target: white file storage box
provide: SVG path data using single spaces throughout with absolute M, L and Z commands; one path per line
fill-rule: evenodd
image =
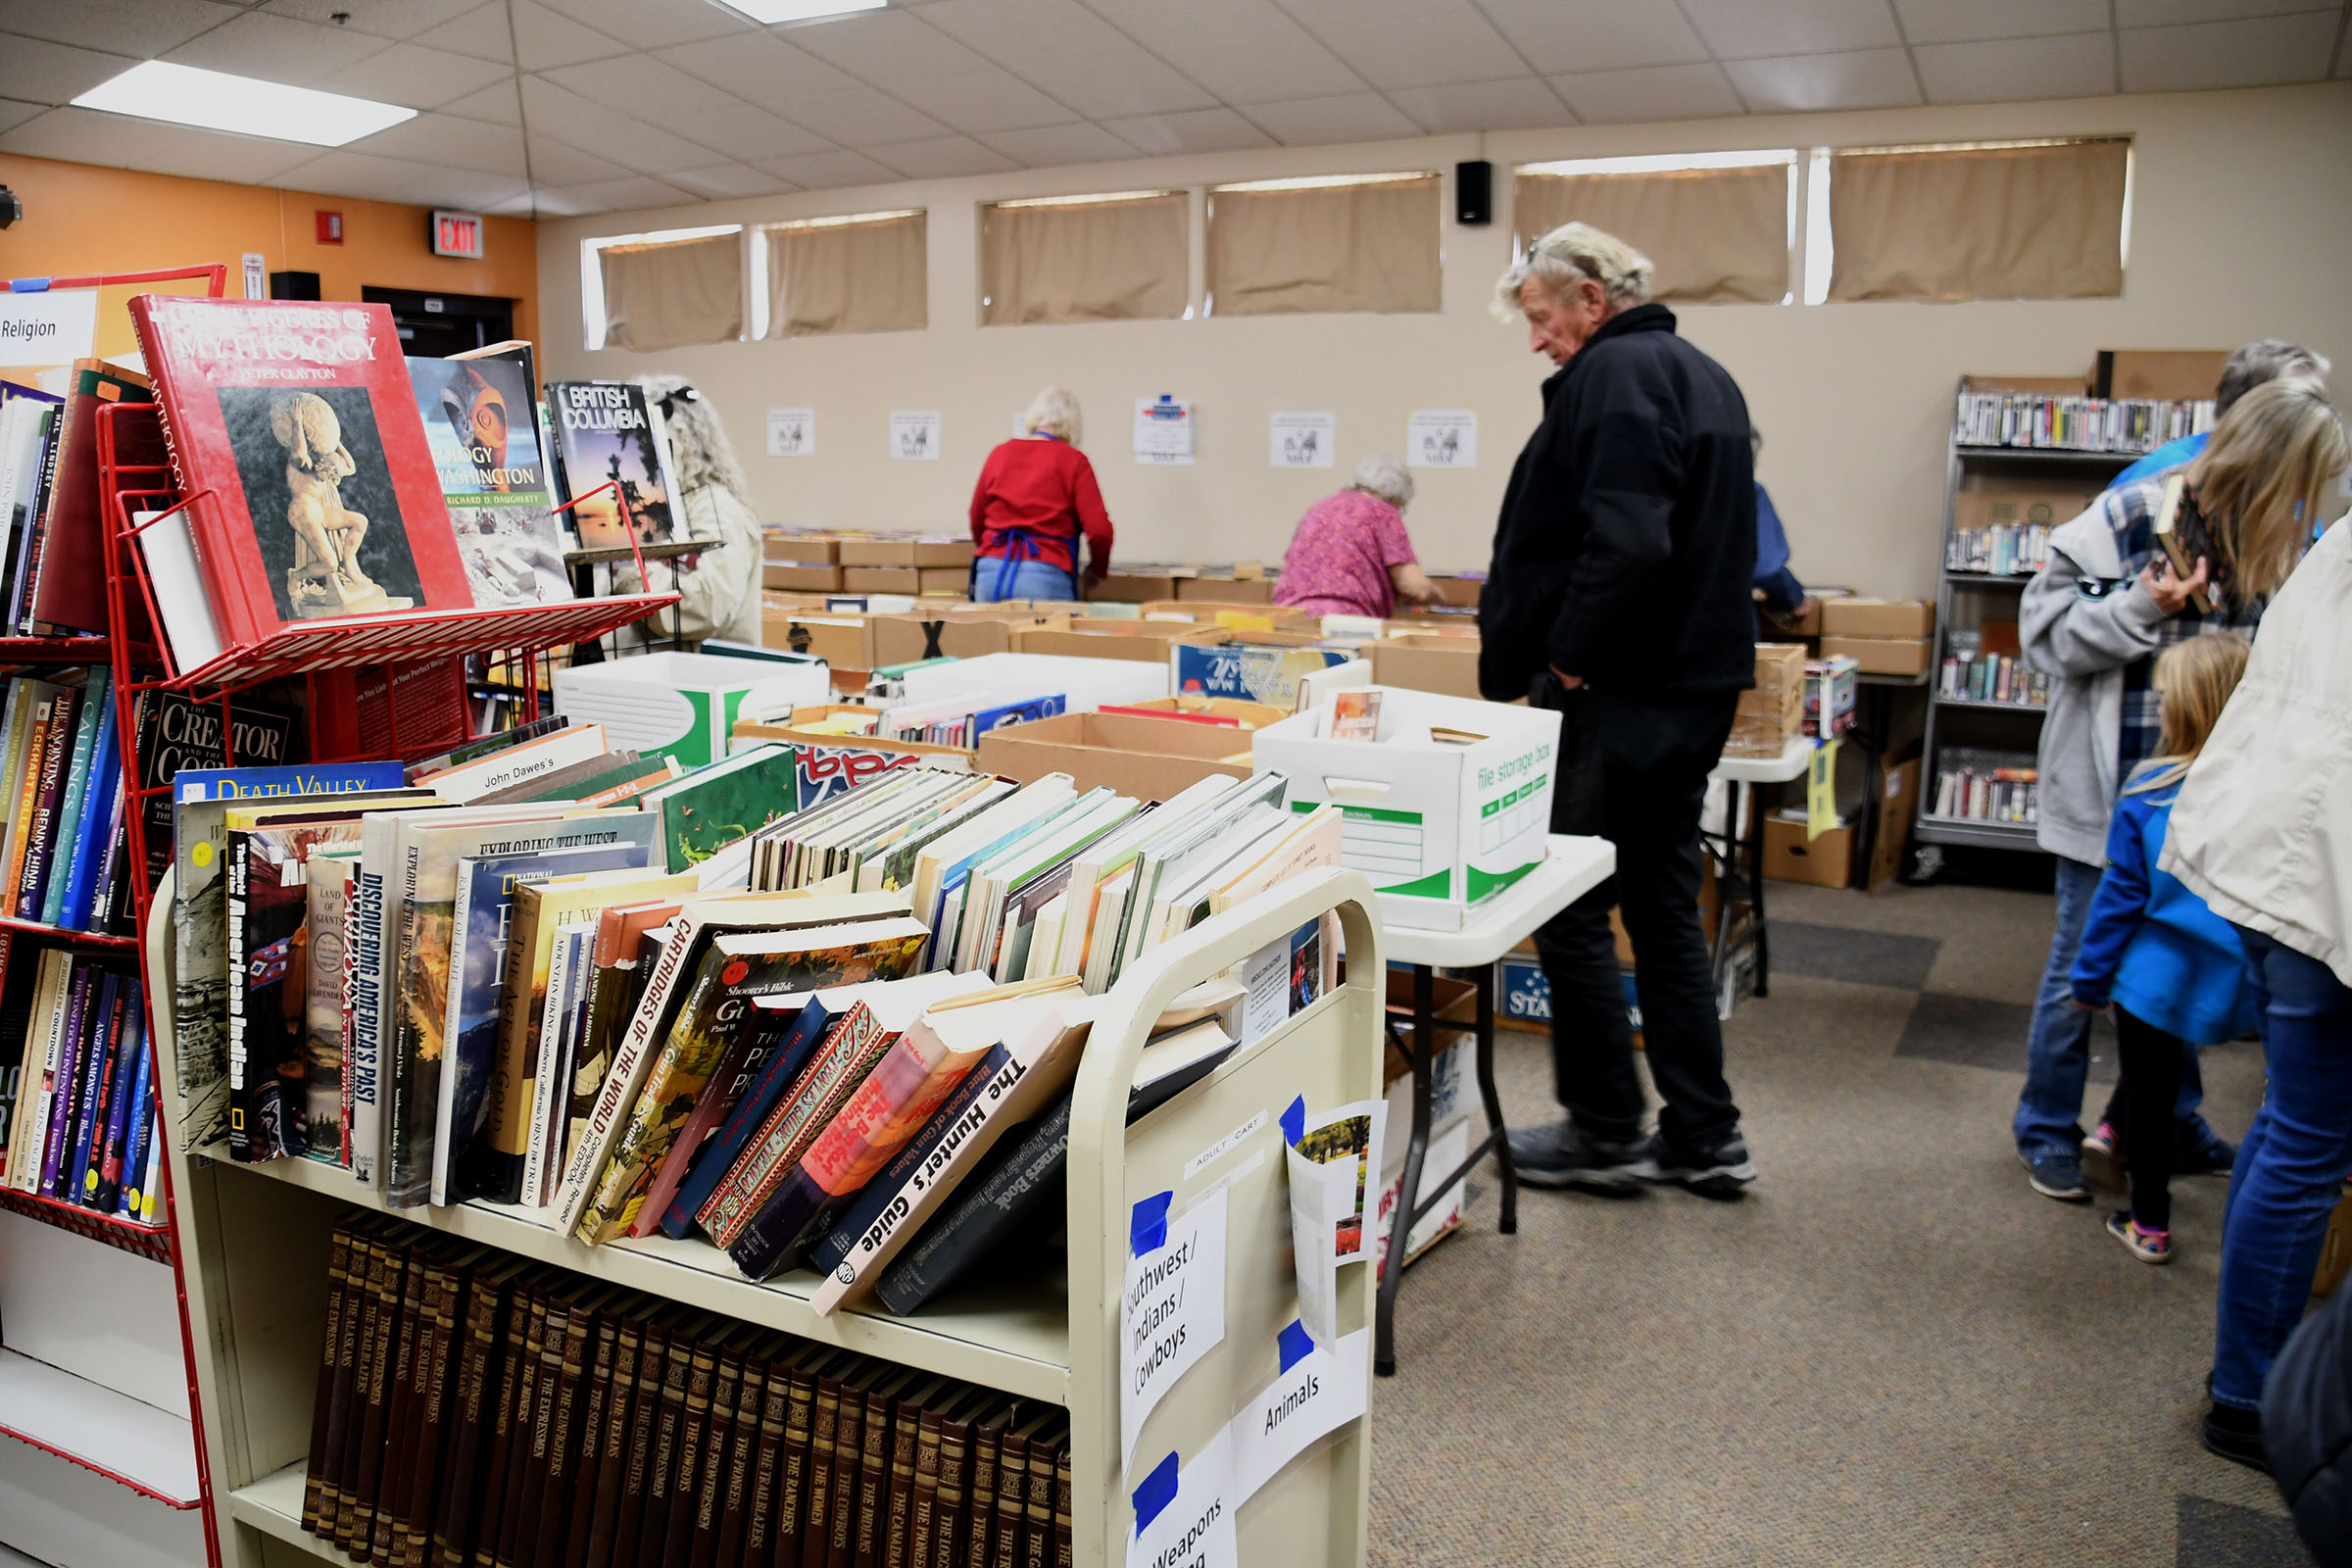
M 679 653 L 656 653 L 556 670 L 553 678 L 556 711 L 583 722 L 602 722 L 613 748 L 633 748 L 647 758 L 675 757 L 686 768 L 700 767 L 726 756 L 729 738 L 738 719 L 764 720 L 789 716 L 794 708 L 829 701 L 829 671 L 823 663 L 784 664 L 734 658 Z

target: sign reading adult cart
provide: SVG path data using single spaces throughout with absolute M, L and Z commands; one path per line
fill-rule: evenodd
M 769 408 L 766 418 L 766 451 L 770 457 L 807 457 L 814 454 L 814 419 L 812 408 Z
M 1414 412 L 1408 420 L 1407 465 L 1414 467 L 1468 468 L 1477 466 L 1478 420 L 1475 412 L 1466 410 L 1423 410 Z
M 1334 451 L 1336 444 L 1336 416 L 1328 413 L 1290 413 L 1276 412 L 1270 418 L 1270 466 L 1280 468 L 1330 468 L 1334 466 Z
M 1136 1204 L 1131 1218 L 1131 1250 L 1120 1305 L 1122 1473 L 1131 1465 L 1139 1436 L 1152 1410 L 1184 1374 L 1224 1338 L 1228 1192 L 1220 1185 L 1172 1220 L 1166 1211 L 1173 1195 L 1165 1192 Z
M 0 366 L 42 367 L 66 365 L 92 354 L 98 294 L 93 289 L 0 293 Z
M 890 416 L 890 457 L 898 461 L 940 461 L 942 415 L 937 411 L 893 411 Z
M 1138 464 L 1156 466 L 1192 466 L 1195 462 L 1195 410 L 1191 402 L 1163 394 L 1155 398 L 1136 399 L 1133 438 L 1134 453 Z

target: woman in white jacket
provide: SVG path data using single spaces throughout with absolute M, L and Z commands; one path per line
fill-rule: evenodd
M 759 644 L 763 533 L 749 504 L 747 482 L 715 409 L 683 377 L 663 373 L 639 379 L 662 411 L 679 495 L 677 535 L 720 540 L 723 547 L 669 561 L 646 563 L 651 592 L 678 592 L 680 605 L 624 629 L 614 640 L 623 651 L 635 645 L 664 646 L 674 635 L 691 644 L 713 638 Z M 640 592 L 635 564 L 624 564 L 613 568 L 614 593 Z
M 2161 864 L 2238 929 L 2259 1004 L 2269 1076 L 2265 1102 L 2244 1141 L 2226 1208 L 2211 1407 L 2204 1422 L 2205 1444 L 2219 1454 L 2263 1468 L 2259 1408 L 2271 1363 L 2301 1319 L 2328 1220 L 2352 1168 L 2352 517 L 2331 526 L 2274 600 L 2239 688 L 2181 787 Z

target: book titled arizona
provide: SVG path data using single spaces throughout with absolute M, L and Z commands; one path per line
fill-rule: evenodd
M 213 300 L 140 294 L 128 306 L 163 411 L 174 471 L 183 494 L 211 491 L 213 503 L 192 509 L 194 541 L 217 620 L 230 643 L 259 641 L 287 625 L 327 619 L 471 609 L 476 602 L 450 522 L 388 308 L 374 305 Z
M 659 416 L 643 387 L 627 382 L 579 381 L 548 383 L 549 409 L 570 500 L 577 501 L 604 486 L 615 482 L 624 494 L 639 541 L 650 544 L 668 541 L 673 535 L 673 504 L 676 488 Z M 583 549 L 625 548 L 629 542 L 611 490 L 571 510 Z
M 408 371 L 461 556 L 479 607 L 491 608 L 569 601 L 574 595 L 564 562 L 564 542 L 539 439 L 525 365 L 515 360 L 493 358 L 459 360 L 410 358 Z

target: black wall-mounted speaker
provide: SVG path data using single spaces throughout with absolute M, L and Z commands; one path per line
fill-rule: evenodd
M 278 300 L 317 301 L 320 299 L 320 274 L 315 271 L 280 270 L 270 273 L 270 299 Z
M 1492 164 L 1484 160 L 1457 162 L 1455 174 L 1456 221 L 1462 225 L 1483 226 L 1493 221 L 1492 191 Z

